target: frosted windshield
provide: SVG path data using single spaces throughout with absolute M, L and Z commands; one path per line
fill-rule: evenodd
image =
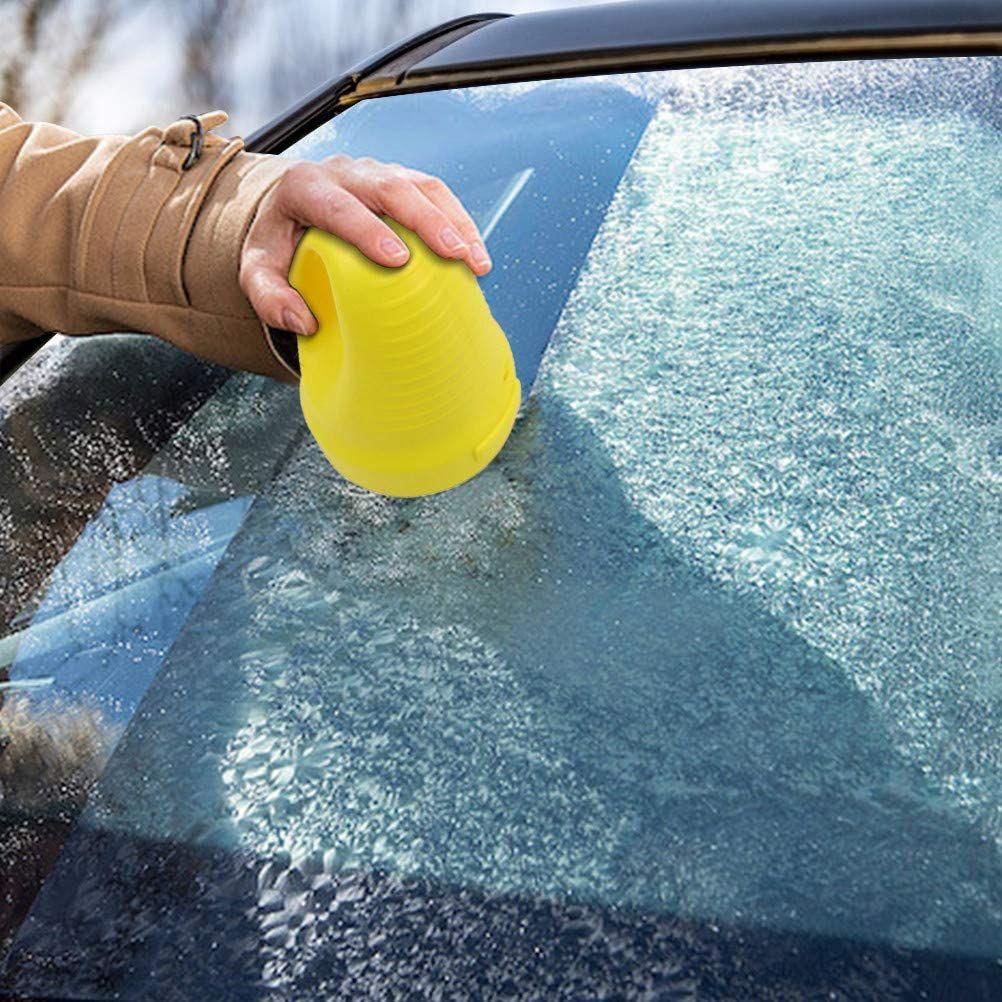
M 526 367 L 554 334 L 533 394 L 502 456 L 473 482 L 439 497 L 394 502 L 339 481 L 302 427 L 293 390 L 235 375 L 191 417 L 156 461 L 105 503 L 145 511 L 161 491 L 177 517 L 162 524 L 187 599 L 170 598 L 169 639 L 151 663 L 110 761 L 13 947 L 7 976 L 33 992 L 141 990 L 154 971 L 180 985 L 256 997 L 332 997 L 430 984 L 405 944 L 440 927 L 449 956 L 483 953 L 500 920 L 551 901 L 557 927 L 536 959 L 512 949 L 508 961 L 537 992 L 578 936 L 621 936 L 629 966 L 667 956 L 637 929 L 708 928 L 861 941 L 879 952 L 845 962 L 853 977 L 906 970 L 910 949 L 967 957 L 988 985 L 1002 932 L 1002 702 L 997 611 L 1002 217 L 997 61 L 977 59 L 778 67 L 611 78 L 366 101 L 290 153 L 367 152 L 443 173 L 489 229 L 495 268 L 484 288 Z M 31 658 L 30 640 L 63 606 L 43 597 L 10 675 L 41 708 L 59 687 L 66 655 Z M 150 915 L 184 945 L 176 961 L 129 936 Z M 171 891 L 179 845 L 206 888 Z M 126 640 L 112 630 L 92 675 L 100 681 Z M 127 941 L 130 967 L 107 983 L 97 978 Z M 220 934 L 196 944 L 187 931 L 209 914 Z M 60 697 L 80 700 L 91 691 L 75 675 Z M 203 542 L 197 563 L 171 533 Z M 171 862 L 150 885 L 150 853 Z M 426 124 L 418 139 L 396 127 L 407 118 Z

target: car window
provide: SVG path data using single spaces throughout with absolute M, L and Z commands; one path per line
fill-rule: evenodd
M 472 482 L 438 497 L 391 501 L 342 482 L 305 431 L 293 388 L 204 366 L 135 338 L 56 341 L 1 391 L 4 445 L 22 473 L 0 487 L 0 531 L 26 568 L 3 646 L 4 824 L 20 841 L 1 878 L 21 910 L 7 931 L 6 985 L 35 995 L 144 996 L 158 991 L 244 998 L 428 994 L 594 997 L 611 988 L 731 998 L 921 987 L 937 977 L 991 997 L 1002 924 L 1002 706 L 997 610 L 1002 204 L 997 59 L 968 58 L 696 70 L 499 86 L 362 101 L 287 153 L 316 160 L 337 151 L 399 161 L 444 176 L 486 230 L 495 268 L 481 284 L 526 377 L 553 338 L 515 431 L 499 458 Z M 72 463 L 97 468 L 73 518 L 52 515 L 53 553 L 24 553 L 48 532 L 45 479 Z M 12 779 L 25 732 L 89 797 L 22 791 Z M 182 406 L 163 404 L 156 431 L 115 411 L 183 384 Z M 80 371 L 111 372 L 94 380 L 68 420 L 55 407 Z M 115 382 L 114 372 L 149 350 L 159 354 L 136 379 Z

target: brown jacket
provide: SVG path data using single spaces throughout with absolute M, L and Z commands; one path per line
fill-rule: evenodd
M 289 378 L 268 347 L 262 325 L 238 285 L 239 256 L 244 238 L 261 198 L 289 164 L 286 160 L 245 151 L 241 138 L 225 139 L 210 133 L 228 118 L 219 110 L 199 116 L 205 132 L 203 152 L 187 171 L 182 168 L 191 151 L 195 124 L 180 118 L 165 129 L 150 127 L 134 136 L 117 135 L 88 138 L 56 125 L 23 123 L 9 106 L 0 103 L 0 343 L 21 340 L 47 330 L 76 334 L 134 330 L 156 335 L 192 353 L 234 367 Z

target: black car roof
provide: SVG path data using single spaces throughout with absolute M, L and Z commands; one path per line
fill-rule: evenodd
M 1002 28 L 1002 3 L 995 0 L 771 0 L 636 0 L 498 18 L 421 60 L 407 71 L 407 78 L 475 66 L 523 64 L 549 59 L 560 61 L 588 54 L 627 54 L 661 46 L 694 46 L 724 42 L 747 42 L 797 38 L 833 38 L 862 35 L 923 34 L 962 29 L 977 31 Z
M 515 15 L 486 12 L 452 20 L 384 50 L 310 94 L 247 140 L 250 149 L 278 153 L 357 100 L 399 92 L 641 68 L 660 68 L 817 59 L 1002 52 L 1002 2 L 998 0 L 664 0 L 629 0 L 622 2 Z

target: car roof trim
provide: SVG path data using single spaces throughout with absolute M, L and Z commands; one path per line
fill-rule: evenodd
M 425 91 L 554 78 L 616 73 L 784 62 L 970 55 L 994 55 L 1002 52 L 1002 30 L 998 31 L 966 31 L 887 35 L 873 34 L 818 38 L 810 37 L 698 45 L 650 46 L 633 50 L 628 54 L 593 52 L 497 65 L 489 64 L 434 71 L 408 72 L 402 78 L 390 79 L 377 75 L 364 79 L 341 99 L 345 107 L 367 98 Z
M 399 65 L 401 75 L 404 68 L 496 20 L 507 19 L 510 15 L 502 13 L 482 13 L 453 19 L 416 34 L 381 50 L 344 73 L 324 83 L 250 135 L 245 142 L 245 147 L 253 152 L 279 153 L 307 135 L 338 112 L 343 97 L 355 90 L 361 80 L 385 74 L 388 68 Z
M 779 43 L 783 40 L 829 40 L 834 47 L 840 39 L 870 36 L 936 35 L 941 33 L 1002 31 L 1002 5 L 993 0 L 892 0 L 639 0 L 622 3 L 606 3 L 577 9 L 529 13 L 497 22 L 472 36 L 460 39 L 413 64 L 406 75 L 413 78 L 493 65 L 509 65 L 573 60 L 593 56 L 630 58 L 631 54 L 657 48 L 664 50 L 733 44 Z

